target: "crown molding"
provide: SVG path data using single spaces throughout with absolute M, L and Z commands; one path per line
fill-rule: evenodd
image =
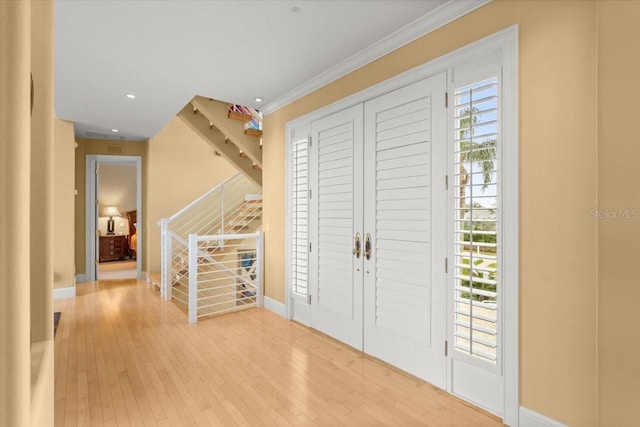
M 261 110 L 264 115 L 268 115 L 305 96 L 374 61 L 403 46 L 487 4 L 493 0 L 450 0 L 433 11 L 421 17 L 402 28 L 307 81 L 265 105 Z

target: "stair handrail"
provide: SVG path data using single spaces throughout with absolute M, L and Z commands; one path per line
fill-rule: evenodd
M 170 222 L 176 219 L 194 206 L 200 203 L 201 201 L 215 192 L 222 189 L 236 179 L 243 176 L 241 173 L 236 173 L 238 174 L 232 176 L 221 182 L 200 196 L 178 211 L 166 219 Z

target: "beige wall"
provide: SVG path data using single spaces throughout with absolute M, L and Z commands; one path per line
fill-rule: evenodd
M 0 4 L 0 115 L 0 233 L 2 237 L 0 244 L 0 348 L 2 352 L 0 359 L 0 425 L 28 425 L 30 406 L 30 307 L 29 303 L 30 259 L 29 231 L 30 219 L 30 116 L 29 93 L 31 11 L 29 2 L 2 2 Z
M 52 40 L 53 28 L 51 2 L 38 2 L 32 4 L 31 13 L 31 69 L 34 85 L 34 103 L 31 115 L 30 230 L 31 318 L 32 324 L 31 329 L 32 341 L 39 341 L 52 338 L 53 323 L 47 314 L 53 310 L 52 292 L 53 288 L 53 128 L 54 121 L 53 102 L 53 45 Z
M 53 172 L 54 176 L 53 183 L 53 255 L 54 288 L 65 288 L 75 286 L 75 277 L 74 252 L 70 246 L 74 240 L 75 226 L 74 212 L 76 200 L 74 192 L 75 185 L 74 181 L 75 177 L 74 169 L 75 141 L 73 123 L 55 119 L 54 126 L 54 142 L 53 161 L 54 165 Z
M 143 174 L 142 181 L 143 195 L 144 197 L 145 181 L 146 157 L 147 141 L 114 141 L 83 139 L 77 139 L 78 145 L 75 154 L 75 187 L 77 191 L 75 210 L 75 260 L 76 274 L 86 274 L 86 222 L 85 218 L 86 180 L 86 155 L 107 155 L 138 156 L 142 157 L 142 164 Z M 142 208 L 144 214 L 145 206 L 145 202 L 143 197 Z M 145 262 L 143 258 L 142 270 L 145 270 Z
M 638 119 L 640 92 L 640 55 L 637 50 L 640 43 L 640 1 L 609 1 L 599 3 L 598 28 L 599 59 L 598 64 L 598 99 L 599 173 L 598 210 L 606 217 L 597 220 L 599 240 L 598 346 L 599 362 L 599 425 L 604 426 L 624 426 L 639 425 L 638 405 L 640 401 L 640 335 L 637 328 L 640 323 L 640 281 L 636 267 L 640 253 L 640 179 L 638 171 L 640 123 Z M 629 220 L 620 215 L 626 212 L 631 215 Z
M 149 141 L 147 160 L 147 166 L 145 173 L 147 183 L 143 196 L 146 201 L 145 225 L 146 259 L 148 259 L 148 272 L 155 273 L 160 271 L 160 228 L 156 225 L 160 219 L 171 216 L 199 196 L 225 179 L 236 174 L 236 170 L 224 158 L 214 155 L 213 149 L 176 117 L 169 122 L 158 134 Z
M 0 234 L 2 238 L 0 244 L 0 352 L 0 426 L 53 426 L 53 308 L 52 303 L 53 283 L 52 220 L 53 162 L 53 3 L 49 1 L 33 2 L 1 2 L 0 7 Z M 33 77 L 34 95 L 32 112 L 30 104 L 30 73 Z
M 30 426 L 42 426 L 53 425 L 54 406 L 53 401 L 54 358 L 53 351 L 53 298 L 54 276 L 53 230 L 54 150 L 54 117 L 53 98 L 54 94 L 53 73 L 53 1 L 48 1 L 31 2 L 31 69 L 34 85 L 34 104 L 31 116 L 30 249 L 30 299 L 31 321 L 30 328 L 31 346 L 30 350 L 32 363 L 30 380 L 31 390 Z M 28 424 L 9 423 L 6 425 L 26 425 Z
M 136 178 L 136 167 L 134 163 L 126 164 L 101 163 L 99 171 L 99 187 L 98 192 L 100 199 L 100 212 L 102 213 L 107 205 L 115 205 L 123 216 L 129 211 L 136 209 L 136 197 L 137 193 Z
M 285 186 L 285 126 L 286 122 L 514 24 L 519 24 L 520 196 L 520 397 L 521 405 L 558 421 L 574 426 L 593 426 L 596 417 L 596 225 L 587 213 L 596 206 L 596 3 L 591 1 L 502 1 L 498 0 L 378 60 L 266 117 L 264 124 L 264 223 L 267 264 L 265 269 L 266 295 L 283 303 L 285 268 L 284 252 Z

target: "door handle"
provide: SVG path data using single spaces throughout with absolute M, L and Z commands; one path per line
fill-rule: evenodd
M 364 251 L 366 259 L 369 260 L 370 260 L 371 254 L 371 238 L 370 233 L 367 233 L 366 236 L 365 243 L 365 247 Z
M 360 258 L 361 250 L 361 237 L 359 232 L 358 231 L 354 237 L 354 248 L 352 252 L 356 257 L 358 259 Z

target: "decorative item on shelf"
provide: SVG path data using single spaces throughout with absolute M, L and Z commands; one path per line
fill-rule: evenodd
M 258 130 L 262 130 L 262 124 L 260 121 L 253 119 L 245 123 L 244 128 L 245 130 L 250 129 Z
M 230 104 L 228 108 L 228 117 L 235 120 L 245 121 L 249 121 L 253 119 L 260 121 L 262 121 L 262 113 L 258 110 L 248 107 L 240 105 L 234 104 Z
M 107 206 L 104 212 L 104 216 L 109 218 L 107 222 L 107 235 L 113 235 L 115 234 L 114 230 L 114 228 L 115 230 L 113 217 L 120 217 L 121 215 L 117 207 L 115 206 L 111 205 Z
M 244 131 L 245 135 L 261 138 L 262 136 L 262 113 L 258 110 L 245 106 L 234 104 L 230 104 L 228 108 L 228 118 L 245 122 Z
M 262 122 L 257 120 L 254 118 L 244 124 L 244 131 L 245 135 L 248 135 L 253 136 L 258 138 L 262 138 Z

